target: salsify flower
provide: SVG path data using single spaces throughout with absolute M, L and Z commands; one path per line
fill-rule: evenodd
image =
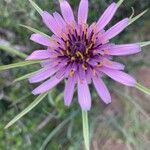
M 46 25 L 54 34 L 49 38 L 43 35 L 39 34 L 34 34 L 31 36 L 31 40 L 47 47 L 47 50 L 37 50 L 32 53 L 26 60 L 42 60 L 41 66 L 43 68 L 29 78 L 30 83 L 35 83 L 45 81 L 32 92 L 35 95 L 40 94 L 46 92 L 50 90 L 59 83 L 66 78 L 66 83 L 64 93 L 64 102 L 66 106 L 70 106 L 74 93 L 75 88 L 77 85 L 78 99 L 79 103 L 82 109 L 86 111 L 91 109 L 91 96 L 89 88 L 89 84 L 93 83 L 97 92 L 103 101 L 108 105 L 111 101 L 111 97 L 109 92 L 105 84 L 101 78 L 106 75 L 116 81 L 128 86 L 134 87 L 136 85 L 136 81 L 134 78 L 123 71 L 125 67 L 124 65 L 117 62 L 113 61 L 113 56 L 120 56 L 133 54 L 137 53 L 141 51 L 139 44 L 120 44 L 118 45 L 110 42 L 110 40 L 124 30 L 128 26 L 129 22 L 128 17 L 122 20 L 109 29 L 105 30 L 106 25 L 110 22 L 117 10 L 118 6 L 116 3 L 112 3 L 105 11 L 102 15 L 97 22 L 95 22 L 90 25 L 87 24 L 88 10 L 88 0 L 81 0 L 78 11 L 78 19 L 76 22 L 71 7 L 66 0 L 60 1 L 60 5 L 62 16 L 56 12 L 51 15 L 47 11 L 43 11 L 41 14 L 43 21 Z

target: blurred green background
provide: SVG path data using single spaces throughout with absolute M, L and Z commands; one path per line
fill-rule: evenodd
M 43 149 L 48 150 L 83 150 L 82 125 L 81 114 L 77 100 L 76 93 L 73 102 L 70 108 L 65 107 L 63 103 L 63 83 L 52 90 L 48 97 L 45 98 L 40 104 L 7 130 L 4 130 L 4 126 L 15 116 L 30 104 L 35 98 L 31 93 L 31 91 L 36 85 L 30 85 L 27 80 L 17 83 L 13 83 L 14 79 L 28 73 L 38 69 L 38 65 L 21 68 L 0 72 L 0 150 L 22 150 L 26 149 L 31 150 Z M 116 83 L 107 78 L 105 80 L 111 93 L 113 101 L 111 105 L 104 105 L 96 93 L 93 87 L 91 85 L 91 90 L 93 101 L 93 105 L 91 110 L 89 113 L 91 140 L 91 150 L 149 150 L 150 144 L 150 97 L 134 89 L 128 88 Z M 19 26 L 21 24 L 31 26 L 48 34 L 51 34 L 42 22 L 40 17 L 36 11 L 31 6 L 27 0 L 0 0 L 0 46 L 5 45 L 8 49 L 12 48 L 30 55 L 33 50 L 40 48 L 39 45 L 34 43 L 29 40 L 31 32 Z M 126 65 L 126 71 L 135 76 L 137 80 L 145 86 L 150 87 L 150 67 L 150 47 L 145 47 L 141 53 L 134 56 L 119 58 L 114 58 Z M 121 34 L 116 38 L 112 40 L 117 43 L 131 43 L 135 42 L 146 41 L 150 39 L 150 12 L 147 12 L 143 17 L 130 26 Z M 150 7 L 150 0 L 125 0 L 112 21 L 108 27 L 127 16 L 129 17 L 132 13 L 131 7 L 133 7 L 135 11 L 135 15 Z M 89 23 L 97 20 L 104 10 L 113 0 L 89 0 L 90 2 Z M 8 52 L 1 47 L 0 50 L 0 65 L 3 65 L 23 61 L 23 59 Z M 59 11 L 59 4 L 57 0 L 34 0 L 42 9 L 47 10 L 51 13 L 55 11 Z M 70 0 L 76 16 L 79 0 Z M 75 117 L 71 117 L 76 113 Z

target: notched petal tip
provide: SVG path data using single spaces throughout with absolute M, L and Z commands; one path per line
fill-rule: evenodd
M 111 20 L 115 14 L 117 10 L 117 8 L 118 8 L 116 3 L 112 3 L 104 12 L 100 18 L 99 19 L 97 23 L 97 30 L 99 31 L 105 28 L 105 27 Z
M 31 40 L 39 44 L 46 46 L 51 46 L 51 42 L 49 38 L 37 33 L 36 34 L 32 34 L 30 38 L 30 40 Z
M 28 78 L 30 79 L 28 79 L 29 83 L 35 83 L 31 80 L 33 79 Z
M 101 37 L 101 41 L 102 43 L 107 41 L 118 35 L 120 33 L 127 27 L 129 22 L 129 18 L 126 18 L 120 21 L 105 32 Z
M 108 105 L 112 103 L 112 99 L 111 98 L 104 101 L 103 99 L 104 104 Z
M 88 6 L 89 8 L 88 0 L 81 0 L 80 3 L 78 11 L 78 22 L 79 24 L 86 23 L 87 22 L 88 14 Z
M 35 51 L 26 58 L 26 60 L 43 60 L 49 58 L 50 58 L 51 55 L 50 54 L 47 50 L 37 50 Z
M 60 6 L 62 14 L 64 19 L 67 23 L 71 23 L 75 21 L 73 11 L 70 5 L 66 0 L 62 0 L 61 2 L 60 0 Z
M 110 55 L 119 56 L 130 55 L 138 53 L 141 51 L 141 47 L 140 44 L 121 44 L 119 45 L 115 45 L 111 47 L 109 51 Z
M 118 82 L 127 86 L 134 87 L 137 83 L 137 82 L 133 77 L 126 73 L 121 71 L 110 69 L 108 69 L 104 67 L 100 69 L 100 70 L 114 80 Z
M 107 104 L 111 103 L 111 96 L 109 91 L 102 79 L 95 76 L 94 78 L 93 76 L 93 82 L 96 90 L 98 94 L 101 98 L 104 103 Z
M 142 51 L 141 45 L 139 44 L 137 44 L 137 53 Z
M 41 93 L 37 93 L 34 89 L 32 92 L 33 95 L 39 95 Z
M 27 55 L 27 58 L 25 60 L 27 61 L 32 60 L 29 55 L 28 57 Z
M 37 34 L 35 33 L 30 36 L 30 40 L 32 40 L 32 42 Z

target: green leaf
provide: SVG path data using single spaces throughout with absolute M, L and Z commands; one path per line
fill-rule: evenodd
M 134 17 L 129 19 L 129 24 L 128 25 L 132 24 L 134 22 L 145 14 L 148 10 L 147 8 L 146 10 L 141 13 L 138 15 Z
M 40 71 L 38 70 L 39 71 L 35 71 L 33 72 L 20 77 L 14 80 L 13 82 L 18 82 L 26 79 L 38 72 Z
M 22 52 L 17 50 L 13 48 L 9 45 L 0 45 L 0 49 L 11 54 L 18 56 L 21 58 L 25 59 L 27 56 L 27 55 Z
M 45 149 L 47 145 L 50 141 L 63 127 L 71 120 L 80 112 L 78 111 L 73 112 L 68 118 L 67 118 L 62 122 L 51 132 L 50 133 L 43 143 L 41 147 L 40 146 L 39 150 L 44 150 Z
M 117 4 L 119 8 L 121 5 L 124 1 L 125 0 L 119 0 L 119 1 Z
M 39 95 L 31 104 L 20 113 L 13 119 L 5 126 L 5 129 L 9 128 L 11 126 L 16 122 L 30 111 L 36 106 L 45 98 L 48 93 L 44 93 L 44 94 Z
M 41 15 L 43 11 L 36 3 L 31 0 L 29 0 L 29 1 L 33 7 L 37 10 L 37 12 Z
M 37 64 L 41 62 L 41 60 L 37 60 L 35 61 L 26 61 L 12 64 L 0 66 L 0 71 L 6 70 L 9 69 L 21 67 L 30 65 L 35 64 Z
M 20 24 L 20 26 L 25 28 L 33 32 L 44 36 L 51 39 L 52 38 L 48 35 L 36 29 L 29 26 L 24 25 Z
M 150 89 L 145 87 L 142 85 L 138 83 L 137 83 L 135 87 L 139 90 L 145 93 L 146 94 L 150 95 Z
M 141 47 L 144 47 L 150 45 L 150 41 L 146 41 L 146 42 L 137 43 L 140 44 Z

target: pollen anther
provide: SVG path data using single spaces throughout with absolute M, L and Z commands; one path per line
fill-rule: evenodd
M 87 70 L 87 66 L 86 68 L 85 64 L 82 64 L 82 68 L 85 70 Z
M 76 53 L 77 57 L 81 57 L 82 61 L 84 58 L 81 52 L 77 51 Z
M 69 75 L 71 76 L 69 77 L 73 77 L 75 73 L 75 71 L 73 70 L 71 70 Z

